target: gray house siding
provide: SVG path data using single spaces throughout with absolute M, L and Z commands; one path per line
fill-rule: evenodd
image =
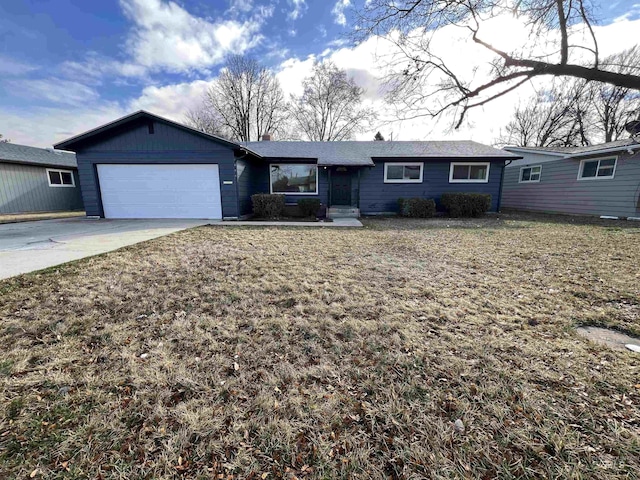
M 12 163 L 0 163 L 0 214 L 78 210 L 82 210 L 82 201 L 80 193 L 78 174 L 74 171 L 75 187 L 50 187 L 47 179 L 46 167 L 16 164 Z M 52 167 L 56 169 L 75 170 L 66 168 Z
M 111 131 L 103 138 L 97 139 L 93 138 L 87 145 L 81 146 L 76 153 L 82 193 L 87 216 L 104 216 L 103 212 L 96 165 L 101 164 L 218 164 L 223 218 L 234 218 L 239 216 L 234 151 L 230 147 L 160 122 L 153 122 L 153 135 L 149 130 L 149 122 L 145 121 L 132 125 L 115 132 Z
M 491 195 L 491 211 L 497 211 L 502 166 L 504 165 L 504 160 L 490 161 L 489 178 L 487 183 L 449 183 L 450 162 L 460 162 L 467 163 L 480 162 L 480 160 L 453 159 L 449 160 L 424 160 L 423 179 L 422 183 L 384 183 L 384 162 L 419 162 L 420 159 L 413 158 L 404 160 L 395 158 L 390 160 L 380 159 L 375 159 L 375 167 L 362 168 L 360 183 L 360 209 L 362 214 L 371 214 L 397 212 L 397 198 L 405 198 L 418 197 L 435 199 L 438 208 L 440 208 L 440 198 L 443 193 L 454 192 L 484 193 Z
M 556 159 L 540 163 L 533 160 L 525 153 L 526 158 L 514 167 L 506 167 L 505 172 L 503 190 L 503 206 L 514 209 L 540 212 L 629 217 L 640 216 L 639 200 L 640 190 L 640 152 L 630 156 L 627 152 L 618 155 L 614 179 L 584 180 L 577 180 L 581 159 L 569 158 Z M 539 183 L 519 183 L 520 168 L 524 166 L 542 164 L 541 178 Z M 600 156 L 591 158 L 603 158 Z

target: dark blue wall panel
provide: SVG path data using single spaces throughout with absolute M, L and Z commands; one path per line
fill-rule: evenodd
M 308 163 L 308 161 L 297 161 L 289 159 L 284 159 L 280 160 L 264 160 L 247 162 L 251 173 L 245 175 L 244 182 L 251 186 L 241 191 L 249 191 L 251 195 L 258 193 L 270 193 L 270 174 L 269 165 L 272 163 Z M 320 200 L 322 204 L 326 205 L 328 201 L 328 170 L 323 167 L 318 167 L 318 194 L 289 195 L 285 195 L 286 202 L 290 204 L 295 204 L 299 200 L 305 198 L 316 198 Z M 248 208 L 241 214 L 251 213 L 250 198 L 248 200 Z M 243 204 L 242 193 L 240 193 L 240 203 Z
M 450 161 L 461 162 L 467 162 L 463 159 L 447 160 L 428 160 L 424 162 L 423 179 L 422 183 L 384 183 L 384 163 L 403 161 L 399 159 L 388 160 L 376 159 L 374 167 L 364 168 L 361 173 L 360 188 L 360 213 L 367 214 L 397 212 L 397 198 L 409 198 L 413 197 L 434 198 L 439 207 L 439 197 L 446 192 L 460 192 L 487 193 L 492 196 L 492 211 L 496 211 L 497 207 L 500 184 L 501 169 L 503 161 L 492 161 L 489 173 L 489 183 L 449 183 Z M 417 158 L 403 160 L 409 162 L 417 162 Z
M 218 164 L 219 168 L 223 218 L 234 218 L 239 216 L 234 151 L 228 146 L 159 122 L 154 122 L 153 134 L 149 133 L 148 123 L 135 122 L 127 128 L 121 128 L 107 135 L 96 138 L 77 151 L 78 170 L 86 212 L 91 216 L 103 216 L 96 164 L 169 164 L 173 163 L 192 164 Z M 226 180 L 232 184 L 223 184 Z

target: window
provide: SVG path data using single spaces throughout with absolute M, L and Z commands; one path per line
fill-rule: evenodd
M 51 187 L 75 187 L 75 183 L 74 179 L 73 172 L 64 170 L 58 170 L 46 169 L 49 185 Z
M 617 157 L 609 157 L 611 158 L 606 158 L 590 160 L 582 160 L 580 166 L 578 177 L 578 180 L 586 180 L 609 179 L 614 178 L 614 175 L 617 161 Z
M 519 183 L 535 183 L 540 182 L 542 166 L 538 165 L 539 166 L 525 167 L 520 168 L 520 178 Z
M 450 183 L 488 183 L 488 178 L 490 163 L 464 163 L 452 162 L 450 166 L 450 177 L 449 179 Z
M 305 194 L 316 195 L 318 190 L 317 165 L 311 164 L 272 164 L 270 167 L 270 188 L 272 194 L 279 193 L 293 195 L 303 195 Z
M 421 183 L 423 179 L 423 168 L 424 164 L 420 162 L 413 163 L 385 163 L 384 168 L 384 183 Z

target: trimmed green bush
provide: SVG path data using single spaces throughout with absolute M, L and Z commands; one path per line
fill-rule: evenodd
M 434 199 L 414 198 L 405 199 L 403 198 L 398 198 L 399 214 L 402 216 L 413 218 L 429 218 L 434 216 L 436 212 L 436 207 Z
M 313 199 L 310 198 L 306 199 L 302 199 L 298 200 L 297 205 L 299 209 L 302 216 L 305 217 L 311 217 L 311 216 L 315 217 L 320 209 L 321 203 L 319 199 Z
M 253 207 L 253 211 L 256 216 L 262 218 L 277 218 L 283 216 L 285 207 L 285 196 L 280 194 L 256 194 L 251 196 Z
M 441 197 L 441 204 L 448 212 L 450 217 L 479 217 L 488 212 L 491 206 L 491 195 L 487 194 L 469 193 L 444 193 Z

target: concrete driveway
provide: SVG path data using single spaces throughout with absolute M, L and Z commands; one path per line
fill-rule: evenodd
M 176 220 L 172 219 L 150 220 L 95 220 L 84 218 L 69 218 L 0 225 L 0 279 L 34 271 L 90 256 L 106 252 L 196 226 L 205 225 L 212 222 L 207 220 Z

